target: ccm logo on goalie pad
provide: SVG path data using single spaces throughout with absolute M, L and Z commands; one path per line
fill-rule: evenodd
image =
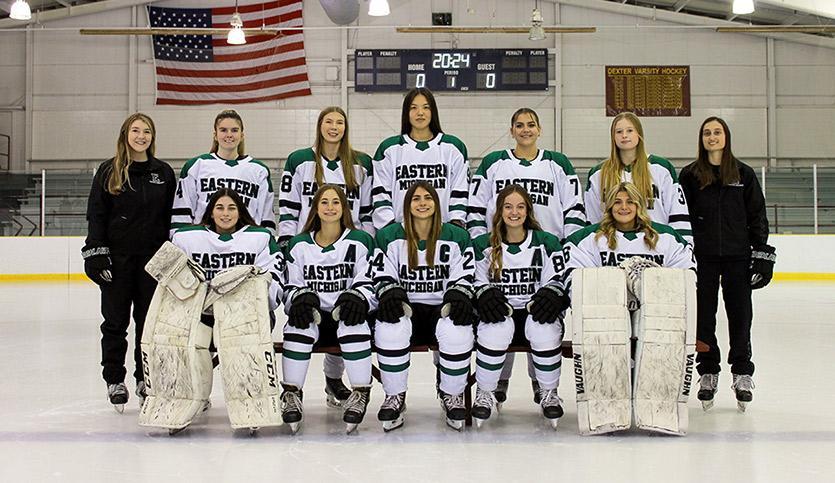
M 146 385 L 146 389 L 149 390 L 151 389 L 151 379 L 149 371 L 148 353 L 142 349 L 141 354 L 143 369 L 144 380 Z
M 265 351 L 264 353 L 268 378 L 270 387 L 277 388 L 276 371 L 275 371 L 273 355 L 271 351 Z
M 576 389 L 576 394 L 584 394 L 584 380 L 582 362 L 582 355 L 578 353 L 573 353 L 574 367 L 574 373 Z
M 692 375 L 694 364 L 695 354 L 688 354 L 686 357 L 686 363 L 684 379 L 684 383 L 682 389 L 682 396 L 689 396 L 692 382 Z

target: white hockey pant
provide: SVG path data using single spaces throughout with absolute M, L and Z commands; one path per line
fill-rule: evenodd
M 371 338 L 369 326 L 366 322 L 353 326 L 347 326 L 343 321 L 339 321 L 337 328 L 337 338 L 342 354 L 338 359 L 343 360 L 351 387 L 371 385 Z M 300 388 L 304 385 L 314 344 L 319 340 L 319 325 L 313 323 L 306 329 L 299 329 L 286 324 L 284 328 L 284 338 L 282 362 L 283 378 L 284 382 L 294 385 Z
M 636 323 L 634 333 L 637 338 L 635 356 L 633 394 L 635 423 L 639 428 L 671 434 L 685 435 L 688 427 L 687 401 L 691 390 L 695 355 L 696 313 L 695 273 L 691 270 L 660 268 L 648 268 L 643 271 L 641 282 L 641 307 L 633 316 Z

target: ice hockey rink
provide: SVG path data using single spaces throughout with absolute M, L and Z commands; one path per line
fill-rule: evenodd
M 434 372 L 429 354 L 413 355 L 405 427 L 385 434 L 375 418 L 383 391 L 375 382 L 369 411 L 357 434 L 345 435 L 340 411 L 325 407 L 320 355 L 315 354 L 305 389 L 305 421 L 298 435 L 291 435 L 287 427 L 262 429 L 256 436 L 231 430 L 226 415 L 221 385 L 216 375 L 211 409 L 184 432 L 172 437 L 165 431 L 137 426 L 138 400 L 132 396 L 123 415 L 116 413 L 107 401 L 99 367 L 98 289 L 90 282 L 0 283 L 0 451 L 0 482 L 43 481 L 305 481 L 699 481 L 835 481 L 835 392 L 831 375 L 835 362 L 831 348 L 835 335 L 833 283 L 777 282 L 755 293 L 754 360 L 757 365 L 755 398 L 745 414 L 738 412 L 730 387 L 730 374 L 724 366 L 715 408 L 705 414 L 694 396 L 690 402 L 690 432 L 683 438 L 633 431 L 593 437 L 578 436 L 571 361 L 565 361 L 560 389 L 567 412 L 554 432 L 533 404 L 523 356 L 518 358 L 505 408 L 477 431 L 474 427 L 458 433 L 446 427 L 434 391 Z M 727 348 L 726 333 L 720 332 L 720 343 Z

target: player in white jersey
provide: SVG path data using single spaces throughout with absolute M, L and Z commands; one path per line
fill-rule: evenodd
M 372 171 L 371 158 L 365 153 L 352 149 L 349 140 L 349 124 L 345 113 L 340 107 L 332 106 L 322 110 L 317 121 L 316 140 L 312 148 L 299 149 L 290 154 L 285 164 L 279 191 L 279 211 L 278 235 L 280 243 L 299 233 L 312 208 L 312 200 L 320 185 L 331 184 L 339 186 L 345 191 L 354 226 L 373 235 L 371 192 L 372 188 Z
M 270 293 L 270 311 L 275 310 L 282 294 L 283 276 L 283 256 L 270 231 L 256 225 L 240 195 L 230 188 L 221 188 L 211 195 L 208 201 L 208 207 L 199 224 L 179 228 L 172 237 L 172 242 L 180 248 L 205 271 L 206 279 L 210 280 L 221 271 L 239 265 L 254 265 L 271 274 Z M 212 317 L 204 316 L 202 321 L 212 324 Z
M 374 235 L 374 228 L 371 215 L 371 192 L 372 188 L 371 159 L 367 154 L 352 149 L 349 140 L 349 123 L 345 113 L 340 107 L 333 106 L 322 109 L 317 120 L 316 140 L 312 148 L 305 148 L 292 152 L 285 163 L 279 193 L 279 206 L 278 241 L 282 246 L 299 232 L 313 210 L 312 200 L 320 185 L 329 184 L 340 186 L 346 194 L 348 202 L 345 209 L 349 210 L 354 226 Z M 329 407 L 341 407 L 352 393 L 342 382 L 344 367 L 341 357 L 326 353 L 323 367 L 326 383 L 325 388 Z
M 497 193 L 510 184 L 518 184 L 524 187 L 531 197 L 534 206 L 533 211 L 543 230 L 556 236 L 561 240 L 586 225 L 586 218 L 580 181 L 569 159 L 562 153 L 537 148 L 537 142 L 542 130 L 538 116 L 534 110 L 527 108 L 520 108 L 512 115 L 510 133 L 517 143 L 515 148 L 490 153 L 483 160 L 472 179 L 466 227 L 474 238 L 491 230 L 490 222 L 495 214 Z M 507 355 L 496 395 L 500 403 L 506 401 L 508 381 L 511 376 L 516 354 Z M 528 356 L 528 370 L 532 383 L 535 401 L 539 402 L 539 390 L 536 385 L 533 361 Z
M 586 212 L 590 223 L 599 223 L 603 217 L 603 206 L 608 193 L 623 181 L 631 181 L 648 201 L 647 208 L 653 222 L 670 225 L 692 245 L 692 234 L 689 214 L 685 197 L 672 164 L 662 157 L 647 154 L 643 129 L 639 118 L 631 112 L 624 112 L 617 115 L 613 120 L 610 131 L 611 142 L 609 158 L 590 170 L 585 195 Z
M 480 235 L 474 242 L 476 261 L 476 294 L 479 322 L 477 326 L 476 365 L 477 390 L 472 413 L 478 425 L 489 418 L 496 403 L 494 392 L 497 388 L 507 349 L 513 340 L 521 344 L 529 342 L 544 417 L 556 428 L 559 418 L 563 415 L 562 402 L 557 393 L 561 369 L 561 344 L 564 333 L 563 314 L 570 302 L 564 288 L 565 262 L 562 247 L 557 237 L 542 230 L 534 214 L 534 205 L 529 194 L 520 185 L 512 184 L 498 192 L 491 224 L 491 232 Z
M 324 184 L 313 197 L 313 205 L 301 233 L 291 239 L 286 249 L 287 264 L 285 305 L 288 321 L 284 328 L 282 416 L 295 434 L 303 418 L 302 391 L 314 344 L 339 345 L 353 391 L 343 405 L 343 419 L 350 434 L 363 420 L 370 395 L 371 381 L 371 333 L 367 317 L 376 304 L 368 261 L 373 251 L 373 238 L 367 233 L 354 228 L 347 198 L 339 186 Z M 313 323 L 318 316 L 320 323 Z
M 441 214 L 443 222 L 452 222 L 465 227 L 469 181 L 469 169 L 466 146 L 456 137 L 442 132 L 437 105 L 431 91 L 425 88 L 416 88 L 409 91 L 404 99 L 401 120 L 401 134 L 384 140 L 377 149 L 373 162 L 373 224 L 379 230 L 391 223 L 403 221 L 404 194 L 415 181 L 426 181 L 438 192 L 440 203 L 437 208 Z
M 463 228 L 441 221 L 440 202 L 437 192 L 427 181 L 418 181 L 406 193 L 404 222 L 393 224 L 377 232 L 375 253 L 372 260 L 379 303 L 374 339 L 385 397 L 377 417 L 387 432 L 403 425 L 411 345 L 438 344 L 439 356 L 437 363 L 440 378 L 438 392 L 448 425 L 458 430 L 462 430 L 465 418 L 464 395 L 474 339 L 473 329 L 472 282 L 475 265 L 473 252 L 468 233 Z
M 217 115 L 214 123 L 213 144 L 210 152 L 191 159 L 182 168 L 172 211 L 172 229 L 199 223 L 207 209 L 207 204 L 211 195 L 220 188 L 228 188 L 238 192 L 256 224 L 275 232 L 274 197 L 269 168 L 257 159 L 245 154 L 244 131 L 242 119 L 235 110 L 226 110 Z

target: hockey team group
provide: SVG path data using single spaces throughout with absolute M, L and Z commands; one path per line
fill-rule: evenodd
M 88 203 L 89 232 L 83 252 L 86 273 L 101 289 L 102 368 L 110 402 L 121 412 L 128 400 L 125 362 L 130 317 L 135 321 L 134 375 L 142 425 L 181 431 L 209 406 L 213 375 L 218 367 L 231 427 L 249 429 L 287 424 L 295 434 L 304 420 L 304 386 L 314 348 L 335 348 L 323 357 L 327 406 L 340 408 L 349 434 L 365 419 L 372 386 L 372 358 L 375 354 L 384 396 L 376 417 L 387 432 L 405 423 L 411 347 L 431 347 L 436 371 L 435 386 L 447 425 L 461 431 L 469 413 L 479 427 L 496 415 L 507 398 L 514 354 L 509 348 L 527 347 L 528 374 L 538 410 L 554 429 L 565 411 L 559 393 L 564 338 L 571 342 L 580 434 L 600 434 L 633 427 L 670 434 L 687 434 L 689 393 L 695 391 L 707 411 L 719 387 L 720 353 L 716 336 L 716 314 L 720 284 L 729 322 L 731 384 L 741 411 L 752 399 L 754 366 L 751 359 L 752 290 L 766 286 L 771 279 L 776 250 L 767 244 L 768 230 L 763 194 L 752 169 L 732 156 L 729 125 L 717 116 L 706 119 L 699 128 L 697 159 L 678 173 L 667 159 L 647 153 L 641 121 L 632 113 L 621 113 L 612 120 L 610 155 L 592 170 L 584 187 L 566 155 L 537 147 L 542 127 L 535 111 L 524 107 L 513 114 L 509 130 L 516 147 L 487 154 L 471 176 L 465 143 L 442 130 L 436 99 L 427 88 L 409 90 L 402 104 L 401 134 L 383 140 L 373 158 L 350 147 L 347 113 L 335 106 L 324 109 L 318 117 L 314 146 L 290 153 L 279 181 L 278 219 L 273 210 L 275 191 L 268 167 L 246 153 L 243 119 L 231 109 L 215 117 L 211 151 L 187 161 L 178 179 L 169 165 L 154 157 L 156 134 L 152 119 L 137 112 L 122 124 L 114 156 L 96 171 Z M 279 364 L 272 335 L 279 305 L 286 313 Z M 471 408 L 464 403 L 474 355 L 475 391 Z

